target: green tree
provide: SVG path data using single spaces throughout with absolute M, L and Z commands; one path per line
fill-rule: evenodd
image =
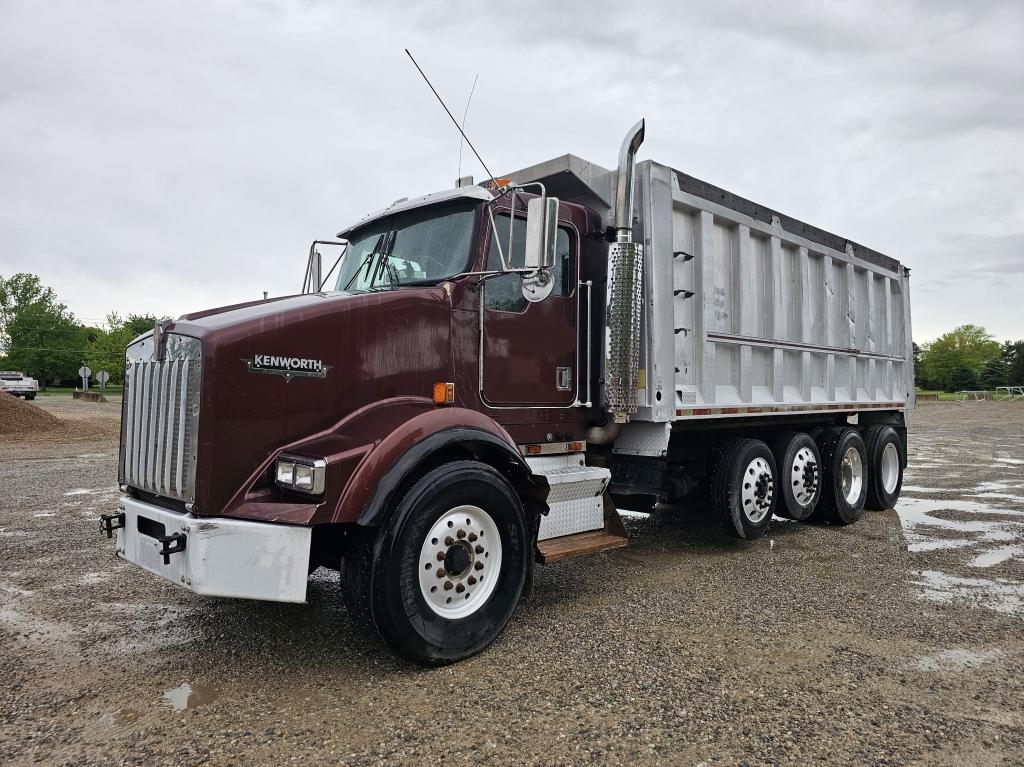
M 159 319 L 153 315 L 147 314 L 142 315 L 128 314 L 123 324 L 130 330 L 131 336 L 130 340 L 148 331 L 152 331 Z
M 984 328 L 974 325 L 962 325 L 921 347 L 921 377 L 929 386 L 951 390 L 970 388 L 975 386 L 986 363 L 993 357 L 1001 356 L 1002 346 L 992 338 Z
M 94 340 L 90 343 L 85 358 L 85 362 L 92 370 L 94 375 L 102 369 L 110 374 L 110 382 L 114 384 L 122 384 L 125 348 L 136 335 L 127 320 L 123 320 L 115 313 L 109 313 L 107 317 L 106 329 L 100 329 Z
M 21 370 L 38 379 L 44 388 L 48 383 L 75 377 L 86 345 L 85 337 L 71 312 L 58 300 L 53 289 L 43 285 L 36 275 L 21 273 L 7 278 L 0 276 L 0 348 L 3 352 L 2 366 Z
M 1008 341 L 1004 343 L 1002 351 L 1002 359 L 1008 366 L 1007 379 L 1007 385 L 1024 385 L 1024 340 L 1013 342 Z
M 1000 386 L 1004 386 L 1008 385 L 1010 371 L 1010 367 L 1001 355 L 990 358 L 984 365 L 981 372 L 980 381 L 982 387 L 988 390 L 993 390 Z

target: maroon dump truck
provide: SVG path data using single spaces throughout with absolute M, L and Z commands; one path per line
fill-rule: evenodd
M 906 458 L 906 412 L 913 404 L 908 270 L 887 256 L 652 161 L 634 161 L 644 130 L 642 120 L 627 134 L 614 171 L 568 155 L 478 185 L 465 178 L 452 190 L 398 201 L 338 233 L 344 253 L 324 275 L 317 245 L 310 251 L 303 293 L 202 311 L 165 321 L 127 347 L 119 476 L 123 497 L 100 523 L 121 558 L 199 594 L 303 603 L 309 574 L 320 567 L 336 570 L 352 615 L 369 622 L 394 651 L 419 663 L 442 664 L 471 656 L 492 642 L 512 615 L 536 566 L 626 546 L 628 537 L 616 508 L 679 510 L 677 500 L 699 489 L 727 535 L 752 540 L 764 534 L 774 516 L 846 526 L 870 509 L 889 509 L 899 495 Z

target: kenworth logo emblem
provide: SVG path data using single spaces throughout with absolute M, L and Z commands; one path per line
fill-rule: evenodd
M 281 375 L 288 383 L 294 377 L 325 378 L 330 366 L 324 364 L 321 360 L 272 355 L 256 355 L 250 360 L 245 358 L 248 372 Z

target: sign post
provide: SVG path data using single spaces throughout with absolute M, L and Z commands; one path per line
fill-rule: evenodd
M 83 390 L 86 391 L 88 390 L 88 382 L 92 372 L 90 368 L 84 365 L 79 368 L 78 372 L 83 381 Z
M 109 380 L 110 377 L 108 371 L 101 370 L 96 373 L 96 378 L 100 385 L 101 391 L 105 391 L 105 385 Z

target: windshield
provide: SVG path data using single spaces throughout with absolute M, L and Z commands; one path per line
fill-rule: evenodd
M 436 205 L 409 211 L 374 222 L 354 231 L 348 238 L 349 242 L 334 289 L 340 291 L 363 291 L 400 285 L 437 282 L 465 271 L 468 261 L 478 203 L 461 201 L 453 204 Z

